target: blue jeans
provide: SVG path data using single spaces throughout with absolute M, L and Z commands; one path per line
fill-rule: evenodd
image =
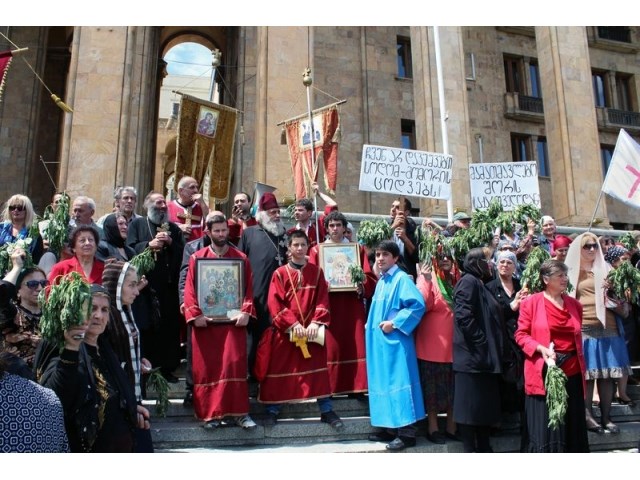
M 333 410 L 332 406 L 332 402 L 330 397 L 323 398 L 317 398 L 317 404 L 321 413 L 326 413 Z M 266 407 L 267 413 L 278 415 L 282 407 L 282 404 L 271 404 Z

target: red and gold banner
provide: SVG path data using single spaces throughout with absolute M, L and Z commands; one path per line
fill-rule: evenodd
M 202 187 L 207 172 L 210 167 L 210 186 L 208 194 L 211 201 L 225 202 L 229 196 L 233 159 L 233 153 L 237 120 L 237 110 L 187 95 L 183 95 L 181 100 L 177 144 L 175 171 L 175 184 L 184 176 L 192 176 Z
M 4 90 L 7 73 L 13 57 L 11 51 L 0 52 L 0 103 L 2 100 L 2 95 Z
M 337 165 L 338 143 L 336 134 L 339 128 L 339 113 L 335 105 L 312 115 L 313 126 L 308 117 L 295 119 L 285 124 L 287 140 L 296 190 L 296 199 L 312 196 L 310 184 L 316 181 L 321 160 L 323 162 L 325 187 L 329 193 L 334 194 L 337 183 Z M 312 156 L 312 148 L 315 154 L 315 165 Z

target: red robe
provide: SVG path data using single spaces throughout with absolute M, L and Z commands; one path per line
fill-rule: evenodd
M 316 233 L 316 224 L 315 219 L 312 219 L 307 229 L 302 231 L 308 236 L 309 242 L 309 249 L 317 244 L 317 239 L 319 236 L 320 242 L 324 241 L 326 234 L 323 224 L 319 219 L 318 226 L 318 230 L 319 234 L 317 238 Z M 297 230 L 301 230 L 297 225 L 287 230 L 287 235 L 291 235 L 291 233 Z
M 247 378 L 248 369 L 247 358 L 247 327 L 237 327 L 232 323 L 217 323 L 202 327 L 191 328 L 192 340 L 193 403 L 195 413 L 198 418 L 207 421 L 224 417 L 246 415 L 249 411 L 249 396 Z M 190 256 L 184 293 L 185 317 L 187 322 L 191 322 L 202 313 L 198 303 L 196 288 L 196 258 L 238 258 L 244 260 L 244 297 L 241 311 L 255 317 L 255 310 L 253 306 L 252 273 L 248 259 L 242 252 L 230 246 L 224 256 L 220 257 L 214 253 L 210 247 L 201 248 Z
M 367 379 L 365 345 L 365 325 L 367 319 L 364 298 L 371 298 L 375 290 L 377 280 L 375 275 L 372 271 L 363 249 L 358 247 L 361 265 L 366 277 L 362 298 L 354 291 L 334 291 L 329 293 L 329 302 L 332 319 L 331 328 L 331 341 L 327 341 L 327 349 L 328 363 L 332 392 L 334 394 L 362 393 L 367 391 Z M 313 247 L 309 253 L 309 263 L 319 264 L 318 247 Z
M 86 276 L 83 269 L 76 256 L 69 259 L 54 264 L 49 274 L 48 279 L 51 284 L 55 284 L 59 283 L 61 277 L 69 273 L 74 272 L 80 273 L 83 278 L 91 284 L 97 284 L 102 285 L 102 278 L 104 267 L 104 263 L 98 259 L 94 258 L 92 269 L 88 279 Z
M 298 321 L 305 327 L 314 322 L 328 326 L 330 321 L 327 286 L 322 272 L 317 266 L 307 263 L 301 270 L 293 268 L 288 264 L 278 268 L 273 274 L 269 290 L 268 307 L 273 320 L 272 326 L 263 333 L 270 336 L 271 355 L 265 378 L 261 381 L 258 400 L 263 403 L 280 403 L 327 397 L 331 394 L 327 364 L 326 347 L 310 342 L 307 347 L 311 357 L 305 359 L 300 348 L 290 341 L 288 330 Z M 326 337 L 331 335 L 325 327 Z
M 203 236 L 204 230 L 204 218 L 202 208 L 198 203 L 194 203 L 191 207 L 191 227 L 192 231 L 188 238 L 185 237 L 185 242 L 196 240 Z M 168 209 L 169 221 L 180 225 L 185 224 L 188 216 L 188 208 L 181 205 L 176 199 L 167 204 Z
M 251 217 L 244 222 L 236 223 L 233 219 L 228 219 L 227 222 L 229 231 L 228 236 L 228 240 L 237 246 L 241 238 L 244 229 L 258 224 L 254 217 Z

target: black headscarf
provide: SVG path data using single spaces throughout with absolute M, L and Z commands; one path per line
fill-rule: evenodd
M 106 242 L 119 248 L 124 248 L 125 244 L 125 240 L 121 237 L 117 222 L 117 218 L 116 214 L 109 214 L 105 219 L 103 223 L 103 227 L 104 239 Z
M 481 246 L 470 250 L 465 257 L 463 267 L 464 265 L 464 272 L 470 274 L 479 279 L 484 280 L 491 278 L 491 272 L 488 265 L 488 261 L 486 258 L 484 250 Z

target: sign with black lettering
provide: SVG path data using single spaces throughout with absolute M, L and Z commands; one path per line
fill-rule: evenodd
M 398 148 L 369 145 L 363 145 L 359 190 L 365 191 L 389 193 L 407 196 L 414 196 L 449 200 L 451 194 L 451 182 L 452 156 L 448 155 Z
M 523 162 L 475 163 L 469 165 L 470 186 L 472 209 L 482 210 L 487 208 L 493 198 L 499 198 L 505 211 L 509 211 L 522 204 L 532 204 L 540 208 L 541 206 L 539 190 L 537 166 L 535 161 Z

